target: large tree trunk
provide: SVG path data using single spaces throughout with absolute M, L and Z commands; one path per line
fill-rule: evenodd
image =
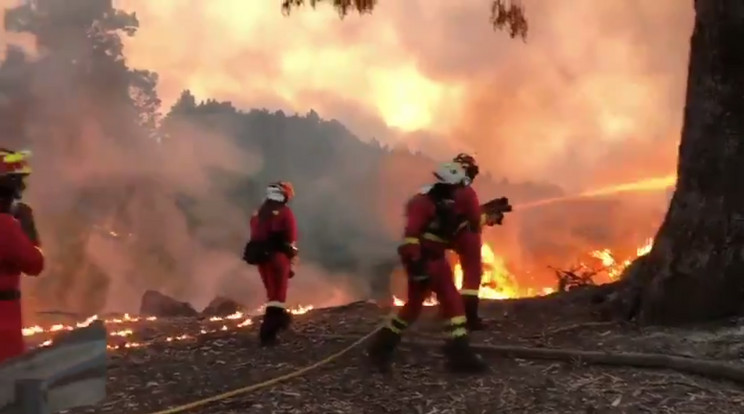
M 656 236 L 652 252 L 629 269 L 629 276 L 636 295 L 634 315 L 643 323 L 683 323 L 729 316 L 742 311 L 744 303 L 744 2 L 740 0 L 695 0 L 696 19 L 691 43 L 684 123 L 679 151 L 677 186 L 665 219 Z

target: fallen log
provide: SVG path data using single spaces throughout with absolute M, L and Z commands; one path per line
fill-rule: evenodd
M 508 358 L 573 362 L 591 365 L 621 366 L 652 369 L 666 369 L 675 371 L 685 374 L 697 375 L 717 380 L 727 380 L 744 384 L 744 365 L 735 364 L 727 362 L 650 353 L 595 351 L 589 351 L 573 349 L 542 348 L 502 345 L 472 344 L 473 348 L 481 353 Z M 427 340 L 404 338 L 403 343 L 414 346 L 425 347 L 441 347 L 441 340 Z M 358 339 L 358 336 L 351 335 L 318 334 L 309 336 L 333 339 Z
M 100 321 L 96 321 L 89 326 L 56 336 L 51 346 L 34 349 L 25 354 L 0 364 L 0 414 L 49 414 L 73 408 L 96 404 L 106 396 L 106 343 L 107 333 L 104 324 Z

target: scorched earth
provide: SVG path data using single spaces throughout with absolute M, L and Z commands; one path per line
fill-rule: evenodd
M 449 376 L 442 368 L 437 339 L 434 344 L 405 342 L 400 348 L 394 374 L 388 378 L 369 372 L 364 363 L 363 347 L 358 347 L 295 378 L 191 409 L 188 413 L 533 413 L 657 413 L 744 412 L 744 393 L 739 385 L 716 378 L 716 372 L 705 378 L 668 370 L 592 365 L 571 356 L 556 360 L 530 360 L 503 353 L 483 352 L 492 366 L 492 373 L 478 377 Z M 388 310 L 366 301 L 340 307 L 297 311 L 292 332 L 285 334 L 277 348 L 260 349 L 256 340 L 256 320 L 238 314 L 221 317 L 163 318 L 119 317 L 108 322 L 111 338 L 108 397 L 99 407 L 73 410 L 69 413 L 146 414 L 264 381 L 305 368 L 342 350 L 373 329 Z M 482 312 L 493 321 L 490 331 L 475 333 L 473 340 L 478 345 L 511 345 L 521 347 L 656 353 L 655 359 L 680 354 L 690 361 L 697 358 L 720 361 L 740 370 L 744 333 L 739 321 L 680 329 L 644 329 L 593 320 L 588 297 L 580 289 L 534 298 L 486 301 Z M 430 341 L 440 335 L 435 309 L 431 308 L 407 335 L 407 339 Z M 29 334 L 29 339 L 46 340 L 46 333 Z

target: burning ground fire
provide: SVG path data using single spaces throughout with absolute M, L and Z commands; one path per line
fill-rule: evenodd
M 495 254 L 490 245 L 484 243 L 482 250 L 484 270 L 479 296 L 483 299 L 499 300 L 549 294 L 554 292 L 554 288 L 546 287 L 539 289 L 520 287 L 516 277 L 508 269 L 504 258 Z M 133 316 L 126 314 L 120 317 L 102 320 L 109 328 L 109 349 L 113 350 L 143 347 L 157 341 L 138 341 L 132 339 L 137 336 L 131 325 L 140 322 L 148 322 L 157 323 L 158 318 Z M 201 326 L 196 333 L 185 333 L 162 337 L 159 341 L 172 342 L 194 339 L 198 336 L 216 332 L 234 330 L 250 326 L 254 323 L 252 318 L 263 313 L 264 307 L 259 307 L 252 315 L 239 312 L 223 317 L 211 317 L 202 321 L 214 326 L 207 328 Z M 637 257 L 647 254 L 651 250 L 653 239 L 649 238 L 645 243 L 636 249 L 635 256 L 619 261 L 611 250 L 606 248 L 592 251 L 587 254 L 601 263 L 601 271 L 611 280 L 617 279 L 625 268 Z M 96 314 L 80 322 L 72 324 L 55 324 L 48 327 L 33 326 L 22 329 L 26 338 L 38 335 L 46 335 L 88 326 L 100 318 Z M 462 287 L 463 272 L 460 264 L 456 263 L 454 268 L 455 282 L 458 289 Z M 290 308 L 290 312 L 295 315 L 305 314 L 314 308 L 310 305 Z M 425 306 L 434 306 L 439 303 L 432 297 L 425 302 Z M 402 306 L 405 301 L 393 296 L 394 306 Z M 38 346 L 47 346 L 52 344 L 52 339 L 47 339 Z M 114 326 L 122 329 L 113 330 Z
M 104 319 L 103 321 L 109 328 L 109 343 L 108 347 L 110 350 L 136 348 L 148 345 L 151 342 L 139 342 L 128 340 L 136 333 L 130 328 L 125 328 L 121 325 L 129 325 L 139 322 L 154 322 L 159 320 L 155 317 L 141 317 L 125 314 L 119 318 Z M 207 334 L 220 331 L 225 331 L 247 327 L 253 324 L 252 317 L 263 313 L 263 306 L 256 310 L 253 315 L 246 314 L 239 312 L 223 317 L 211 317 L 206 320 L 211 324 L 220 326 L 209 329 L 200 329 L 199 335 Z M 88 326 L 99 318 L 96 314 L 80 322 L 73 324 L 55 324 L 48 327 L 32 326 L 23 329 L 23 335 L 28 338 L 38 335 L 58 333 Z M 194 334 L 181 334 L 164 337 L 165 342 L 181 341 L 196 338 Z M 312 310 L 314 306 L 304 306 L 300 305 L 289 309 L 294 316 L 304 314 Z M 54 342 L 50 339 L 43 342 L 38 346 L 49 346 Z M 111 330 L 111 326 L 122 326 L 122 330 Z
M 530 287 L 526 288 L 519 286 L 517 279 L 508 268 L 504 258 L 495 254 L 490 245 L 483 243 L 482 254 L 484 271 L 478 297 L 483 299 L 498 300 L 552 294 L 556 289 L 549 287 L 536 288 Z M 676 180 L 676 175 L 669 175 L 605 188 L 583 193 L 573 197 L 554 198 L 520 205 L 521 210 L 578 198 L 592 197 L 631 191 L 644 191 L 664 189 L 673 186 Z M 103 322 L 110 327 L 119 325 L 122 329 L 109 332 L 109 343 L 108 348 L 112 350 L 134 348 L 145 346 L 156 341 L 135 341 L 130 339 L 135 336 L 135 332 L 124 325 L 140 322 L 158 322 L 156 317 L 135 317 L 125 314 L 120 318 L 104 319 Z M 164 342 L 170 342 L 188 340 L 200 335 L 243 328 L 253 324 L 253 317 L 264 312 L 263 306 L 251 314 L 236 313 L 222 317 L 210 317 L 207 322 L 216 326 L 210 329 L 200 328 L 197 334 L 181 334 L 164 337 Z M 647 254 L 652 248 L 653 238 L 648 238 L 645 243 L 636 249 L 635 256 L 618 261 L 616 255 L 608 248 L 591 251 L 588 255 L 602 263 L 602 272 L 611 280 L 617 279 L 628 265 L 637 257 Z M 71 325 L 55 324 L 45 328 L 38 325 L 24 328 L 22 333 L 26 338 L 38 335 L 46 335 L 88 326 L 99 318 L 95 315 L 83 321 Z M 455 282 L 458 289 L 462 289 L 463 272 L 460 264 L 456 263 L 454 267 Z M 290 312 L 295 315 L 304 314 L 313 309 L 311 305 L 290 308 Z M 425 302 L 425 306 L 434 306 L 439 303 L 432 297 Z M 393 295 L 394 306 L 402 306 L 404 301 Z M 52 344 L 52 339 L 47 339 L 38 346 L 47 346 Z M 115 231 L 106 231 L 112 237 L 122 237 Z
M 491 246 L 484 242 L 482 248 L 483 272 L 479 295 L 481 299 L 499 300 L 550 294 L 556 290 L 551 287 L 544 287 L 540 289 L 528 288 L 520 288 L 516 278 L 507 268 L 504 258 L 495 254 Z M 636 249 L 635 256 L 624 260 L 618 260 L 611 250 L 606 248 L 592 251 L 588 255 L 598 260 L 602 263 L 601 271 L 611 280 L 617 279 L 623 271 L 635 258 L 647 254 L 652 248 L 653 239 L 649 238 L 641 246 Z M 455 282 L 458 289 L 462 288 L 463 271 L 460 264 L 456 263 L 454 268 Z M 438 303 L 434 297 L 430 297 L 423 305 L 428 306 L 436 306 Z M 393 300 L 394 306 L 403 306 L 406 301 L 394 296 Z
M 599 250 L 591 251 L 591 256 L 601 261 L 605 271 L 611 280 L 616 280 L 621 274 L 626 267 L 630 265 L 635 258 L 646 255 L 650 252 L 653 245 L 653 238 L 648 238 L 644 244 L 636 249 L 636 256 L 620 262 L 617 261 L 611 251 L 607 248 Z

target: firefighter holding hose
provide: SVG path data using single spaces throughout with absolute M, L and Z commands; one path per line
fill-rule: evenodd
M 491 226 L 502 223 L 504 212 L 512 211 L 507 198 L 499 198 L 482 205 L 472 184 L 479 173 L 479 168 L 473 156 L 461 152 L 452 160 L 462 167 L 466 175 L 465 183 L 455 191 L 455 209 L 460 221 L 452 246 L 459 258 L 463 274 L 462 287 L 460 291 L 467 319 L 467 328 L 472 331 L 482 330 L 486 328 L 486 324 L 479 315 L 479 290 L 481 283 L 483 271 L 482 254 L 482 228 L 486 225 Z
M 25 178 L 32 172 L 28 160 L 31 152 L 16 152 L 0 148 L 0 362 L 19 355 L 26 351 L 22 330 L 23 326 L 20 285 L 21 275 L 38 276 L 44 268 L 44 257 L 41 249 L 32 209 L 21 200 L 25 187 Z
M 463 303 L 455 285 L 452 269 L 445 256 L 459 223 L 454 204 L 456 191 L 469 180 L 463 167 L 457 163 L 452 162 L 441 165 L 434 173 L 436 184 L 426 187 L 406 204 L 406 221 L 403 244 L 397 250 L 407 275 L 408 290 L 406 303 L 376 335 L 368 349 L 369 362 L 383 373 L 390 369 L 394 352 L 401 339 L 402 332 L 417 319 L 422 311 L 424 301 L 433 291 L 439 300 L 440 313 L 445 320 L 449 336 L 445 346 L 445 353 L 448 368 L 453 372 L 475 373 L 486 371 L 488 366 L 473 350 L 470 345 Z
M 293 264 L 298 254 L 296 243 L 298 236 L 295 216 L 288 204 L 295 194 L 292 184 L 283 180 L 267 185 L 265 201 L 250 219 L 251 236 L 244 250 L 243 259 L 249 264 L 257 266 L 266 291 L 267 301 L 264 315 L 259 334 L 260 344 L 264 346 L 276 345 L 278 332 L 290 328 L 291 316 L 286 307 L 288 280 L 294 276 Z

